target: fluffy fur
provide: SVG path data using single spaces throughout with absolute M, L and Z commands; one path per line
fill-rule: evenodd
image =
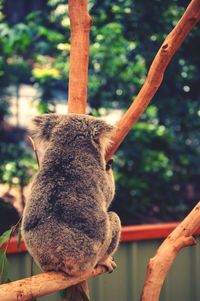
M 100 264 L 106 265 L 110 272 L 116 266 L 111 257 L 117 248 L 119 241 L 121 227 L 119 217 L 113 212 L 107 212 L 114 195 L 114 181 L 111 169 L 107 168 L 104 156 L 106 147 L 110 142 L 109 138 L 113 128 L 105 122 L 90 116 L 73 114 L 64 115 L 48 114 L 34 119 L 31 133 L 39 153 L 40 168 L 34 179 L 30 195 L 25 207 L 22 224 L 22 232 L 26 246 L 38 265 L 45 271 L 62 271 L 70 275 L 77 275 Z

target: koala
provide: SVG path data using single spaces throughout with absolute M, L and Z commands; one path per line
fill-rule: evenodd
M 112 126 L 101 120 L 90 116 L 79 114 L 58 115 L 53 113 L 34 118 L 31 133 L 38 152 L 40 167 L 33 181 L 29 197 L 26 203 L 22 221 L 22 234 L 27 248 L 35 261 L 43 271 L 60 271 L 72 276 L 76 276 L 99 265 L 105 266 L 110 273 L 117 266 L 111 257 L 118 247 L 120 237 L 121 227 L 120 220 L 117 214 L 107 211 L 114 196 L 115 188 L 110 160 L 107 164 L 105 158 L 105 152 L 110 143 L 110 137 L 113 130 Z

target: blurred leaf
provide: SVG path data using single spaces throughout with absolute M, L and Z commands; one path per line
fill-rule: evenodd
M 20 248 L 21 241 L 22 237 L 21 230 L 19 227 L 18 231 L 18 235 L 17 248 Z
M 9 240 L 12 233 L 12 229 L 10 229 L 6 231 L 0 236 L 0 247 L 7 241 Z
M 8 278 L 3 282 L 5 283 L 9 283 L 13 281 L 9 278 Z
M 7 281 L 8 269 L 8 263 L 7 258 L 5 252 L 5 250 L 1 250 L 3 251 L 0 251 L 0 281 L 1 283 L 5 283 L 6 279 Z

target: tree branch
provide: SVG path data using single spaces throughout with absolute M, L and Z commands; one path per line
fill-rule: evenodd
M 187 246 L 191 246 L 196 244 L 196 241 L 193 236 L 192 236 L 195 232 L 200 226 L 200 201 L 195 207 L 189 214 L 176 228 L 166 239 L 161 245 L 157 251 L 156 255 L 151 259 L 150 259 L 147 270 L 146 278 L 141 298 L 141 301 L 155 301 L 159 300 L 160 293 L 163 283 L 170 268 L 176 256 L 181 249 Z
M 118 124 L 111 138 L 113 142 L 107 152 L 106 156 L 106 160 L 109 160 L 116 151 L 128 133 L 139 118 L 142 114 L 152 98 L 155 94 L 161 84 L 165 70 L 167 66 L 172 58 L 174 54 L 181 45 L 191 30 L 200 19 L 200 0 L 192 0 L 184 14 L 175 27 L 166 38 L 159 50 L 153 61 L 148 73 L 146 80 L 139 93 L 132 104 L 128 110 L 124 115 Z
M 68 108 L 68 113 L 77 113 L 84 114 L 86 110 L 87 94 L 88 71 L 89 51 L 89 38 L 90 28 L 92 20 L 88 13 L 88 8 L 87 0 L 69 0 L 69 14 L 71 26 L 71 40 L 70 57 L 69 80 L 69 85 Z
M 87 100 L 88 68 L 89 58 L 89 47 L 90 43 L 89 39 L 90 31 L 90 27 L 92 22 L 92 18 L 88 13 L 88 0 L 69 0 L 69 6 L 70 28 L 71 33 L 70 52 L 69 82 L 68 91 L 68 113 L 74 113 L 85 114 L 86 110 Z M 77 301 L 80 300 L 79 295 L 82 287 L 89 300 L 89 289 L 87 281 L 83 281 L 80 285 L 77 286 L 75 290 L 73 290 L 73 299 Z M 65 301 L 69 301 L 67 297 Z
M 50 294 L 63 289 L 77 284 L 85 280 L 101 274 L 107 271 L 103 266 L 99 266 L 93 270 L 83 274 L 78 277 L 74 277 L 68 276 L 62 273 L 50 272 L 37 275 L 24 279 L 5 284 L 0 285 L 0 300 L 5 301 L 24 301 Z

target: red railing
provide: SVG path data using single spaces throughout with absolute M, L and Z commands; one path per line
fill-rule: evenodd
M 178 224 L 177 222 L 173 222 L 171 223 L 149 224 L 139 225 L 127 226 L 123 227 L 121 237 L 121 241 L 124 242 L 128 242 L 140 240 L 162 239 L 168 236 L 174 229 Z M 27 251 L 23 240 L 22 239 L 19 249 L 17 246 L 17 237 L 15 237 L 10 240 L 9 245 L 7 251 L 8 254 L 14 253 L 18 253 Z M 200 234 L 200 229 L 199 229 L 196 234 Z
M 150 224 L 136 225 L 123 227 L 121 237 L 121 241 L 125 242 L 139 240 L 144 240 L 157 239 L 166 238 L 175 228 L 178 224 L 178 222 L 173 222 L 169 223 Z

